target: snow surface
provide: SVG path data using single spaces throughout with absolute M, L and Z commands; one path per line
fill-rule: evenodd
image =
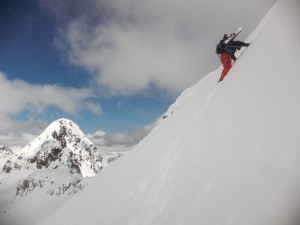
M 61 207 L 38 224 L 43 225 L 61 224 L 66 225 L 94 225 L 98 224 L 113 225 L 167 225 L 282 225 L 295 224 L 299 210 L 300 198 L 300 70 L 299 24 L 300 18 L 300 0 L 279 0 L 249 38 L 252 43 L 221 83 L 217 84 L 222 68 L 218 69 L 184 92 L 166 113 L 167 117 L 136 147 L 97 176 L 92 184 L 69 200 Z
M 67 172 L 57 171 L 53 174 L 54 171 L 38 171 L 35 172 L 30 170 L 19 170 L 12 173 L 13 174 L 0 173 L 0 225 L 32 225 L 44 218 L 50 213 L 54 211 L 69 199 L 72 195 L 68 194 L 57 196 L 55 192 L 57 189 L 57 184 L 63 185 L 64 183 L 68 185 L 68 181 L 78 174 L 75 174 L 71 177 Z M 50 179 L 45 179 L 45 181 L 54 181 L 53 184 L 49 184 L 43 182 L 44 188 L 37 188 L 29 194 L 21 196 L 16 195 L 17 185 L 26 178 L 31 177 L 36 173 L 40 178 L 44 172 L 44 177 L 49 176 Z M 49 195 L 48 191 L 53 191 L 55 195 Z M 64 182 L 59 182 L 58 178 L 64 179 Z M 69 189 L 74 190 L 73 187 Z M 39 181 L 44 181 L 40 179 Z

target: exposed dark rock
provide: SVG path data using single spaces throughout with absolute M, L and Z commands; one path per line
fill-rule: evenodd
M 66 137 L 61 137 L 59 141 L 61 146 L 63 147 L 61 148 L 65 148 L 67 146 L 67 142 L 65 138 Z
M 43 187 L 43 182 L 41 180 L 29 179 L 25 179 L 22 181 L 20 181 L 17 187 L 16 197 L 17 196 L 22 196 L 26 195 L 34 190 L 36 187 L 41 188 Z
M 14 168 L 20 170 L 21 169 L 21 165 L 20 165 L 15 162 L 14 164 Z
M 35 157 L 31 158 L 29 158 L 26 160 L 30 163 L 35 163 L 37 160 L 37 158 Z
M 70 155 L 69 160 L 71 164 L 71 166 L 70 166 L 73 172 L 75 172 L 81 174 L 80 165 L 81 167 L 81 165 L 76 158 L 72 152 L 69 152 Z
M 12 169 L 13 165 L 12 167 L 12 162 L 9 160 L 7 160 L 7 161 L 4 165 L 2 169 L 2 171 L 4 171 L 6 173 L 10 173 Z
M 53 155 L 57 155 L 63 150 L 61 148 L 53 148 L 52 147 L 51 152 Z
M 58 135 L 56 131 L 53 131 L 52 133 L 52 137 L 56 140 L 58 140 Z

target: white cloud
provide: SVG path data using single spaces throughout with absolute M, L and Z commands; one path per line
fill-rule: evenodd
M 37 115 L 44 112 L 49 106 L 53 106 L 58 108 L 63 111 L 71 115 L 76 115 L 78 112 L 78 110 L 84 110 L 84 106 L 96 113 L 101 113 L 101 106 L 95 103 L 92 103 L 87 100 L 89 97 L 93 97 L 93 93 L 91 89 L 85 88 L 75 89 L 77 88 L 68 88 L 55 85 L 39 85 L 35 84 L 33 85 L 21 80 L 8 80 L 4 73 L 0 72 L 0 103 L 1 101 L 0 114 L 3 115 L 10 115 L 19 113 L 24 110 L 27 110 Z M 78 106 L 83 103 L 83 108 Z
M 103 112 L 101 105 L 93 103 L 94 102 L 85 102 L 84 107 L 94 114 L 97 115 L 101 115 Z
M 75 10 L 77 16 L 64 20 L 60 30 L 60 35 L 57 41 L 58 46 L 62 49 L 70 63 L 84 68 L 94 75 L 94 79 L 106 94 L 127 96 L 142 93 L 150 90 L 154 86 L 165 93 L 172 94 L 177 94 L 200 78 L 219 63 L 218 59 L 214 53 L 216 44 L 224 32 L 229 32 L 242 25 L 246 28 L 243 34 L 248 34 L 275 0 L 255 0 L 251 1 L 231 0 L 224 2 L 217 0 L 188 0 L 184 1 L 174 0 L 148 0 L 144 1 L 132 0 L 99 0 L 90 2 L 84 7 L 78 3 L 74 5 L 73 1 L 65 0 L 64 3 Z M 58 14 L 59 10 L 68 15 L 68 11 L 52 7 L 46 4 L 47 0 L 43 0 L 44 4 Z
M 39 135 L 48 124 L 42 121 L 38 120 L 34 120 L 20 121 L 11 119 L 0 115 L 0 144 L 2 144 L 10 147 L 15 146 L 24 146 Z
M 151 131 L 153 127 L 156 123 L 150 125 L 145 127 L 136 126 L 130 126 L 128 132 L 120 132 L 112 134 L 107 134 L 102 131 L 98 131 L 93 134 L 90 134 L 86 136 L 98 147 L 101 151 L 102 147 L 108 147 L 106 146 L 112 147 L 117 146 L 132 147 L 144 138 Z

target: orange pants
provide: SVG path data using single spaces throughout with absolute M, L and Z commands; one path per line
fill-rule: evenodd
M 221 56 L 221 61 L 223 65 L 223 70 L 219 81 L 222 81 L 227 74 L 231 68 L 232 66 L 232 62 L 230 54 L 226 53 L 222 53 Z

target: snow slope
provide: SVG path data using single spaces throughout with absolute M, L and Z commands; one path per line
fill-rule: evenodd
M 67 225 L 92 225 L 96 224 L 115 225 L 167 225 L 272 225 L 292 224 L 299 210 L 300 198 L 300 63 L 299 29 L 300 13 L 300 0 L 279 0 L 249 38 L 252 44 L 236 63 L 223 82 L 217 84 L 221 68 L 209 74 L 202 80 L 183 94 L 170 108 L 165 119 L 138 145 L 115 164 L 103 170 L 100 176 L 96 177 L 94 183 L 72 198 L 53 214 L 43 220 L 40 225 L 62 224 Z

